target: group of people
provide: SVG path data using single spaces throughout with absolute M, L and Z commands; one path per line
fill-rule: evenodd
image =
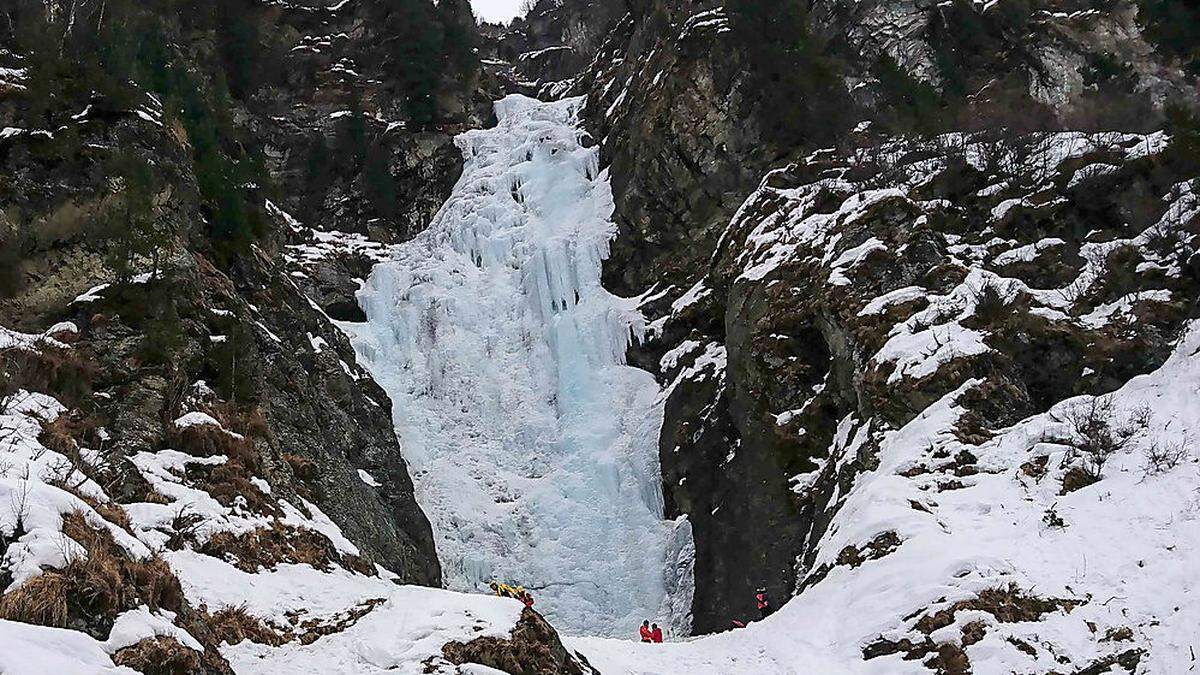
M 513 598 L 519 600 L 528 608 L 532 608 L 534 604 L 533 596 L 520 585 L 513 585 L 495 581 L 491 581 L 489 587 L 497 596 Z M 664 639 L 663 631 L 656 623 L 652 623 L 648 620 L 644 620 L 639 629 L 640 640 L 644 643 L 662 643 Z M 758 588 L 755 594 L 755 601 L 761 620 L 765 618 L 774 612 L 774 607 L 770 602 L 765 588 Z M 745 623 L 734 619 L 731 624 L 735 628 L 745 627 Z
M 644 643 L 663 643 L 663 633 L 661 629 L 656 623 L 652 624 L 645 619 L 639 629 L 640 640 Z M 773 614 L 775 608 L 769 599 L 766 588 L 758 588 L 755 593 L 755 603 L 761 620 Z M 731 622 L 731 628 L 744 628 L 747 624 L 734 618 Z
M 640 637 L 642 643 L 663 643 L 663 633 L 661 628 L 655 623 L 650 623 L 649 620 L 644 620 L 639 630 Z
M 532 608 L 535 603 L 531 594 L 519 585 L 511 585 L 504 583 L 493 581 L 488 585 L 497 596 L 513 598 L 519 600 L 528 608 Z

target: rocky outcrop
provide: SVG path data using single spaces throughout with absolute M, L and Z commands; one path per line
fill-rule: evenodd
M 515 675 L 583 675 L 585 670 L 560 642 L 557 633 L 540 615 L 526 607 L 508 639 L 489 637 L 477 638 L 468 642 L 450 642 L 442 647 L 443 656 L 450 662 L 457 665 L 471 663 L 483 665 Z M 585 672 L 595 672 L 590 668 Z
M 611 28 L 627 11 L 624 3 L 605 0 L 541 0 L 532 5 L 526 15 L 515 18 L 509 26 L 485 24 L 480 28 L 483 36 L 482 47 L 486 57 L 502 67 L 530 93 L 541 92 L 551 95 L 561 92 L 563 85 L 590 64 Z

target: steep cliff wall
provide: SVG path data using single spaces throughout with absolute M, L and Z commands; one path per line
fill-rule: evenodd
M 1162 124 L 1167 106 L 1195 104 L 1195 79 L 1182 59 L 1162 48 L 1146 6 L 1064 7 L 1005 2 L 988 7 L 955 2 L 934 7 L 888 3 L 821 3 L 772 8 L 761 3 L 634 2 L 571 90 L 588 95 L 590 127 L 612 172 L 619 235 L 605 273 L 606 286 L 626 295 L 649 297 L 644 307 L 659 332 L 629 357 L 670 386 L 660 451 L 670 514 L 688 513 L 697 537 L 696 627 L 708 631 L 752 612 L 756 586 L 786 597 L 808 570 L 802 555 L 817 540 L 856 472 L 870 464 L 869 455 L 807 496 L 797 496 L 788 478 L 808 472 L 833 440 L 839 419 L 854 411 L 866 416 L 876 407 L 919 411 L 925 400 L 900 391 L 869 392 L 863 367 L 872 350 L 857 343 L 843 316 L 812 306 L 821 279 L 804 266 L 753 284 L 720 270 L 721 261 L 743 247 L 728 224 L 748 217 L 783 218 L 774 202 L 743 202 L 770 167 L 812 165 L 811 150 L 827 146 L 849 166 L 836 171 L 875 172 L 870 185 L 893 185 L 894 137 L 931 138 L 945 131 L 1003 127 L 1009 130 L 986 142 L 1002 155 L 1029 155 L 1036 130 L 1061 128 L 1150 130 Z M 914 238 L 905 255 L 879 268 L 895 280 L 945 273 L 940 246 L 918 234 L 919 214 L 901 211 L 882 213 L 878 224 Z M 1069 221 L 1087 221 L 1096 207 L 1105 212 L 1161 208 L 1154 198 L 1136 196 L 1167 191 L 1169 179 L 1149 189 L 1136 180 L 1123 188 L 1133 195 L 1099 204 L 1043 185 L 1080 212 L 1060 215 Z M 977 176 L 974 169 L 948 173 L 927 189 L 930 199 L 962 200 L 964 184 L 1006 178 Z M 1034 408 L 1100 384 L 1071 380 L 1070 389 L 1036 394 Z M 1106 381 L 1108 387 L 1156 362 L 1143 358 L 1124 364 L 1133 370 Z M 1008 345 L 1017 361 L 1028 358 L 1017 345 L 1057 339 L 1048 335 Z M 815 209 L 833 209 L 837 198 L 818 193 Z M 965 230 L 991 232 L 978 217 Z M 1020 377 L 1042 377 L 1026 366 Z

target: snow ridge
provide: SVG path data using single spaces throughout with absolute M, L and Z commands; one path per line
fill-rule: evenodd
M 616 233 L 608 174 L 599 170 L 598 148 L 583 148 L 576 118 L 582 98 L 545 103 L 515 94 L 496 102 L 497 127 L 466 132 L 455 139 L 466 160 L 461 179 L 429 228 L 416 239 L 393 248 L 391 261 L 377 265 L 358 297 L 370 321 L 345 325 L 362 359 L 392 399 L 396 429 L 413 472 L 419 502 L 432 521 L 447 584 L 451 589 L 485 591 L 492 578 L 520 583 L 534 591 L 540 609 L 559 629 L 598 635 L 623 634 L 646 617 L 686 631 L 692 584 L 690 525 L 664 521 L 656 446 L 663 416 L 659 389 L 649 373 L 623 365 L 624 349 L 646 329 L 635 302 L 612 296 L 600 284 L 601 264 Z

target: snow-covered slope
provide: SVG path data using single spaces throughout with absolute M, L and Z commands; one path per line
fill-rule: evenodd
M 621 633 L 649 617 L 685 630 L 690 599 L 690 532 L 686 522 L 664 522 L 656 446 L 662 413 L 658 387 L 649 373 L 623 365 L 624 350 L 643 328 L 635 302 L 614 297 L 600 286 L 601 263 L 615 234 L 607 175 L 599 171 L 598 149 L 583 147 L 575 118 L 581 99 L 546 104 L 514 94 L 496 103 L 497 127 L 467 132 L 456 138 L 467 162 L 452 195 L 428 229 L 414 241 L 396 247 L 392 261 L 377 266 L 359 296 L 370 322 L 343 326 L 353 333 L 361 358 L 392 398 L 397 432 L 414 475 L 418 500 L 432 520 L 446 580 L 453 589 L 484 591 L 492 579 L 523 584 L 538 596 L 538 608 L 559 628 L 591 634 Z
M 1091 397 L 1073 398 L 1018 424 L 970 452 L 978 456 L 980 470 L 959 489 L 930 494 L 927 488 L 934 476 L 904 477 L 903 471 L 937 450 L 955 455 L 968 447 L 955 438 L 954 426 L 964 410 L 954 403 L 963 391 L 952 392 L 901 429 L 886 433 L 880 445 L 880 467 L 860 478 L 821 544 L 821 562 L 832 566 L 826 576 L 767 619 L 740 630 L 663 647 L 588 638 L 569 641 L 604 673 L 929 673 L 927 666 L 881 648 L 888 643 L 920 645 L 927 634 L 942 672 L 954 672 L 954 652 L 961 644 L 976 674 L 1078 672 L 1098 664 L 1121 662 L 1137 673 L 1186 673 L 1194 669 L 1200 602 L 1200 466 L 1192 458 L 1164 471 L 1147 471 L 1149 453 L 1200 435 L 1200 323 L 1193 322 L 1168 362 L 1155 373 L 1135 378 L 1111 396 L 1114 416 L 1123 421 L 1149 405 L 1156 419 L 1131 448 L 1110 460 L 1104 481 L 1062 496 L 1054 479 L 1031 477 L 1026 463 L 1044 455 L 1053 473 L 1063 460 L 1064 445 L 1046 440 L 1063 436 L 1069 411 L 1090 406 Z M 881 557 L 848 564 L 844 547 L 857 548 L 888 532 L 898 535 L 899 547 Z M 873 649 L 885 655 L 864 662 L 864 651 Z
M 359 551 L 327 517 L 311 503 L 277 494 L 261 476 L 249 476 L 245 490 L 229 504 L 206 478 L 208 469 L 238 471 L 231 454 L 204 454 L 195 438 L 242 440 L 203 408 L 219 415 L 219 408 L 196 394 L 183 403 L 196 409 L 174 421 L 175 427 L 205 436 L 178 436 L 175 447 L 137 454 L 129 463 L 149 488 L 142 498 L 118 505 L 92 476 L 105 476 L 108 457 L 101 447 L 88 447 L 61 435 L 73 428 L 68 408 L 46 394 L 19 389 L 0 398 L 0 571 L 6 592 L 0 596 L 0 671 L 8 675 L 87 675 L 147 672 L 200 672 L 235 673 L 459 673 L 484 672 L 444 652 L 446 643 L 468 644 L 482 638 L 503 646 L 517 627 L 535 622 L 516 600 L 399 584 L 396 576 L 378 565 L 372 570 L 355 559 Z M 0 347 L 9 365 L 13 356 L 72 358 L 75 324 L 62 323 L 39 335 L 0 329 Z M 576 672 L 552 639 L 542 633 L 509 650 L 562 673 Z M 111 434 L 101 427 L 93 437 L 107 440 Z

